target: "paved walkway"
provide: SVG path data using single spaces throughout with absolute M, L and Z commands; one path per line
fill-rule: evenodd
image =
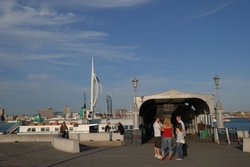
M 160 167 L 194 167 L 198 166 L 205 167 L 233 167 L 237 166 L 242 167 L 250 167 L 250 153 L 244 153 L 238 148 L 228 145 L 219 145 L 212 143 L 203 143 L 196 140 L 188 140 L 188 156 L 182 161 L 176 161 L 174 157 L 173 160 L 159 160 L 154 158 L 153 149 L 153 143 L 150 143 L 139 146 L 111 147 L 98 148 L 82 147 L 80 153 L 76 153 L 74 154 L 58 151 L 52 148 L 50 143 L 0 143 L 0 166 L 3 167 L 81 167 L 129 167 L 151 167 L 155 166 Z

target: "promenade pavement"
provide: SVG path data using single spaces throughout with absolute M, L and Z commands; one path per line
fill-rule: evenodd
M 245 153 L 239 148 L 229 145 L 220 145 L 209 142 L 201 142 L 196 139 L 188 139 L 188 156 L 184 160 L 180 161 L 175 160 L 175 156 L 172 160 L 161 160 L 154 158 L 153 147 L 153 143 L 151 142 L 138 146 L 103 147 L 99 148 L 93 148 L 82 145 L 80 153 L 67 153 L 56 150 L 52 148 L 50 143 L 23 143 L 19 142 L 15 143 L 0 143 L 0 166 L 3 167 L 130 167 L 155 167 L 153 166 L 162 167 L 199 167 L 250 167 L 250 153 Z

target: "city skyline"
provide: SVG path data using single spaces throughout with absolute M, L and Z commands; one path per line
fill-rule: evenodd
M 63 111 L 63 106 L 70 106 L 73 111 L 79 112 L 84 102 L 84 93 L 86 93 L 87 107 L 90 108 L 91 58 L 95 58 L 95 72 L 102 84 L 102 96 L 97 100 L 96 112 L 105 111 L 106 107 L 106 96 L 112 96 L 112 109 L 129 109 L 133 107 L 133 95 L 132 78 L 137 77 L 138 81 L 137 96 L 146 96 L 174 89 L 195 94 L 216 94 L 213 78 L 217 74 L 220 78 L 220 88 L 221 100 L 224 111 L 250 111 L 250 106 L 248 99 L 250 93 L 249 58 L 250 48 L 249 44 L 250 38 L 250 0 L 207 0 L 201 1 L 197 0 L 187 1 L 178 0 L 174 1 L 158 0 L 74 0 L 61 2 L 60 0 L 1 0 L 0 5 L 0 106 L 4 108 L 7 114 L 35 114 L 41 108 L 52 108 L 57 111 Z

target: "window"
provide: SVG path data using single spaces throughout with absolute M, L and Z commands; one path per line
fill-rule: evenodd
M 73 131 L 73 127 L 69 127 L 69 131 Z
M 46 127 L 46 131 L 50 131 L 50 128 L 48 127 Z
M 133 125 L 128 126 L 131 128 L 129 129 L 133 129 Z
M 30 132 L 31 130 L 31 128 L 29 128 L 28 127 L 27 132 Z
M 59 128 L 55 128 L 55 131 L 59 131 Z
M 41 129 L 41 132 L 44 132 L 45 130 L 45 128 L 43 126 Z
M 36 130 L 36 128 L 32 128 L 32 132 L 35 132 Z

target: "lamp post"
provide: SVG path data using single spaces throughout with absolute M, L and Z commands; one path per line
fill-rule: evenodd
M 216 118 L 217 128 L 224 128 L 223 121 L 223 114 L 222 116 L 223 108 L 220 100 L 219 87 L 220 82 L 219 84 L 220 79 L 216 74 L 213 79 L 216 87 L 215 88 L 216 90 L 217 100 L 215 108 L 216 112 Z
M 134 129 L 139 129 L 139 112 L 137 111 L 138 107 L 137 109 L 136 96 L 136 90 L 138 86 L 138 79 L 135 77 L 132 81 L 132 85 L 134 89 L 133 88 L 134 96 L 134 106 L 133 115 L 133 119 Z
M 136 91 L 138 84 L 138 79 L 136 77 L 132 80 L 132 84 L 134 89 L 134 109 L 137 109 L 136 98 Z

